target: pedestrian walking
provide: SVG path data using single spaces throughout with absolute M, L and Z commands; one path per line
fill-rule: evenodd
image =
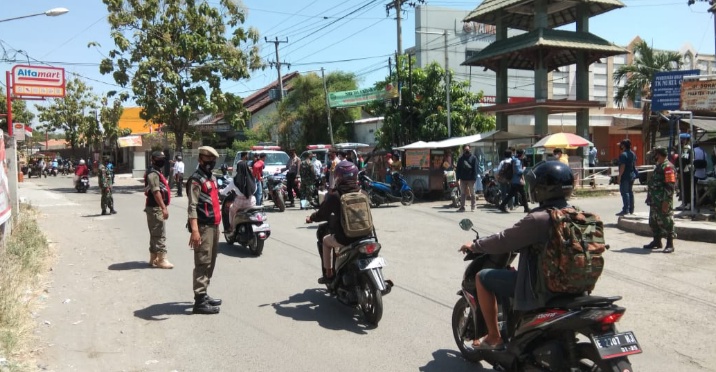
M 188 221 L 190 232 L 189 245 L 194 252 L 193 288 L 195 301 L 192 312 L 196 314 L 215 314 L 219 313 L 222 301 L 209 296 L 207 290 L 215 268 L 218 250 L 219 234 L 219 225 L 221 221 L 221 211 L 216 180 L 212 172 L 216 164 L 218 153 L 212 146 L 201 146 L 199 150 L 198 166 L 195 172 L 191 175 L 187 184 L 188 208 Z
M 98 183 L 101 193 L 101 214 L 104 215 L 117 213 L 114 207 L 112 192 L 113 181 L 111 172 L 108 166 L 109 162 L 109 157 L 103 157 L 104 164 L 100 164 L 98 171 Z
M 525 213 L 529 213 L 530 212 L 524 187 L 525 184 L 523 175 L 524 169 L 522 162 L 525 156 L 525 152 L 523 148 L 516 151 L 516 156 L 512 158 L 511 164 L 506 164 L 506 166 L 512 166 L 512 176 L 510 184 L 510 188 L 506 196 L 499 207 L 502 212 L 507 212 L 506 206 L 510 200 L 519 194 Z
M 254 178 L 256 189 L 254 195 L 256 202 L 256 206 L 261 206 L 263 199 L 263 174 L 265 166 L 266 153 L 260 153 L 257 161 L 252 164 L 251 171 Z
M 471 211 L 474 211 L 475 207 L 475 198 L 474 187 L 477 171 L 477 160 L 475 156 L 471 154 L 469 146 L 464 146 L 463 151 L 463 155 L 457 160 L 456 177 L 459 182 L 461 194 L 461 203 L 458 212 L 465 212 L 466 197 L 470 197 Z
M 175 266 L 167 260 L 166 237 L 166 228 L 165 221 L 169 218 L 168 207 L 170 200 L 171 190 L 167 180 L 161 172 L 165 165 L 166 157 L 162 151 L 154 151 L 151 157 L 152 165 L 149 170 L 145 173 L 144 180 L 146 201 L 145 204 L 145 210 L 150 237 L 149 252 L 150 250 L 150 266 L 165 269 L 171 269 Z
M 634 213 L 634 204 L 633 183 L 635 179 L 636 165 L 637 156 L 631 149 L 631 141 L 627 139 L 621 141 L 619 147 L 622 152 L 619 157 L 618 161 L 619 169 L 619 174 L 617 179 L 623 203 L 623 207 L 621 211 L 615 215 L 620 216 Z
M 290 157 L 286 165 L 286 167 L 288 170 L 286 177 L 287 183 L 289 203 L 294 204 L 294 196 L 299 197 L 300 201 L 300 191 L 297 187 L 295 181 L 298 174 L 298 170 L 300 162 L 299 158 L 296 154 L 296 149 L 290 149 L 289 152 Z
M 175 155 L 175 161 L 173 166 L 174 174 L 174 178 L 176 183 L 177 189 L 177 197 L 182 197 L 182 195 L 184 184 L 183 180 L 184 168 L 184 164 L 183 160 L 182 155 Z
M 676 179 L 676 172 L 673 165 L 667 159 L 667 150 L 663 147 L 658 147 L 653 150 L 656 165 L 652 176 L 648 183 L 648 193 L 646 203 L 650 207 L 649 218 L 649 225 L 652 231 L 653 241 L 642 248 L 647 249 L 662 249 L 662 238 L 666 238 L 666 246 L 663 252 L 668 253 L 674 252 L 674 248 L 673 239 L 677 237 L 674 230 L 673 209 L 673 201 Z

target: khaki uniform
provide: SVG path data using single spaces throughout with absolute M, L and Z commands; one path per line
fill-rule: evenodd
M 157 207 L 147 206 L 145 209 L 148 227 L 150 234 L 150 245 L 149 249 L 151 253 L 166 253 L 166 227 L 161 208 Z M 156 191 L 160 191 L 160 181 L 159 176 L 154 172 L 152 172 L 147 175 L 147 183 L 150 194 L 147 198 L 154 198 L 153 193 Z
M 652 176 L 648 184 L 648 199 L 650 207 L 649 222 L 654 238 L 661 238 L 668 237 L 675 238 L 673 214 L 673 200 L 675 185 L 675 170 L 673 165 L 668 161 L 664 161 L 664 163 L 656 165 Z M 664 204 L 668 206 L 667 211 L 663 210 Z
M 219 233 L 219 225 L 212 225 L 199 223 L 198 225 L 201 238 L 201 243 L 199 247 L 194 249 L 193 289 L 196 296 L 206 295 L 208 287 L 215 268 L 218 251 Z M 188 206 L 188 219 L 198 219 L 197 207 L 201 191 L 201 184 L 195 178 L 190 178 L 187 188 Z
M 98 180 L 98 184 L 100 188 L 101 192 L 101 208 L 104 213 L 108 208 L 112 211 L 114 208 L 112 193 L 111 186 L 112 188 L 112 176 L 109 170 L 105 167 L 104 163 L 99 165 Z

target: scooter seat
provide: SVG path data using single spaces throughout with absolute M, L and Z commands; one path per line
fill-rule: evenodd
M 260 211 L 264 209 L 265 208 L 261 205 L 262 206 L 253 206 L 247 209 L 241 210 L 241 212 L 247 213 L 256 211 Z
M 622 299 L 621 296 L 604 297 L 596 296 L 559 296 L 548 301 L 545 307 L 553 308 L 574 309 L 591 306 L 600 306 L 611 305 L 612 303 Z

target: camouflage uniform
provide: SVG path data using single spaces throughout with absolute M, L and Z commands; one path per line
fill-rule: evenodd
M 301 162 L 299 169 L 299 174 L 301 179 L 300 192 L 302 199 L 309 200 L 313 196 L 314 188 L 315 190 L 316 177 L 314 168 L 310 162 L 311 161 L 307 158 Z
M 675 170 L 673 165 L 667 159 L 661 164 L 657 164 L 652 177 L 648 184 L 648 204 L 650 205 L 649 224 L 656 239 L 665 237 L 675 238 L 673 214 L 673 200 L 675 184 Z M 668 206 L 668 210 L 664 213 L 663 206 L 665 202 Z
M 115 213 L 114 207 L 111 186 L 112 188 L 112 175 L 109 170 L 104 164 L 100 164 L 98 171 L 98 184 L 100 188 L 101 192 L 101 203 L 102 215 L 107 214 L 107 208 L 109 208 L 110 213 Z

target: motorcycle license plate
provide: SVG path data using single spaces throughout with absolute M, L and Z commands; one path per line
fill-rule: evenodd
M 376 258 L 372 258 L 359 260 L 358 265 L 359 263 L 359 269 L 362 270 L 367 270 L 376 268 L 380 268 L 386 266 L 386 263 L 383 257 L 378 257 Z
M 270 227 L 268 223 L 263 223 L 260 225 L 252 225 L 252 228 L 254 232 L 270 231 Z
M 643 353 L 633 332 L 629 331 L 629 332 L 620 333 L 609 335 L 592 336 L 592 341 L 602 359 L 609 359 L 634 354 Z

